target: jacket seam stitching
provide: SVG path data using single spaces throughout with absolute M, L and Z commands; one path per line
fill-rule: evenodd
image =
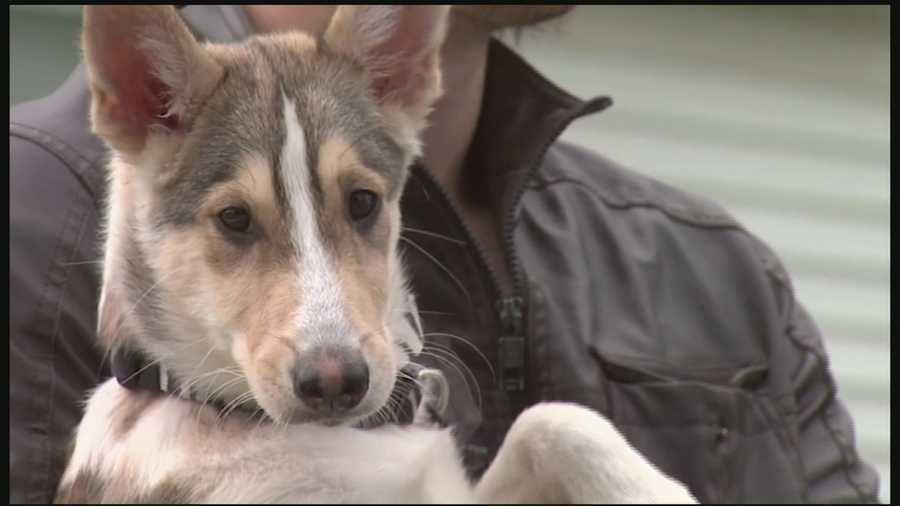
M 64 275 L 59 286 L 59 299 L 56 305 L 56 310 L 52 321 L 51 334 L 51 365 L 50 370 L 51 374 L 50 391 L 48 397 L 49 410 L 47 415 L 51 415 L 55 408 L 56 380 L 56 370 L 55 366 L 57 345 L 60 333 L 60 319 L 62 311 L 63 300 L 69 281 L 68 267 L 64 264 L 55 264 L 54 268 L 61 269 Z M 81 216 L 73 215 L 72 224 L 81 224 L 68 252 L 69 262 L 73 259 L 84 236 L 90 216 L 89 205 L 82 201 L 80 207 L 82 211 Z M 53 453 L 49 443 L 51 431 L 48 431 L 47 444 L 47 472 L 46 483 L 49 485 L 53 479 Z M 48 421 L 52 423 L 52 416 L 48 416 Z M 55 492 L 50 493 L 55 496 Z
M 817 415 L 822 421 L 829 433 L 833 442 L 838 448 L 841 454 L 843 463 L 842 470 L 848 482 L 853 488 L 863 502 L 871 500 L 870 496 L 863 491 L 861 486 L 855 479 L 850 472 L 850 467 L 859 462 L 858 454 L 852 449 L 842 444 L 830 420 L 831 416 L 830 414 L 831 406 L 830 406 Z M 833 401 L 835 396 L 830 396 Z
M 89 169 L 96 166 L 98 160 L 103 158 L 103 154 L 98 155 L 94 160 L 88 158 L 73 147 L 50 133 L 21 123 L 10 122 L 10 136 L 19 138 L 40 147 L 60 160 L 91 196 L 93 200 L 97 201 L 97 193 L 89 179 L 89 175 L 84 173 Z M 46 143 L 56 144 L 52 147 Z
M 54 362 L 56 359 L 56 345 L 59 340 L 60 328 L 60 317 L 62 314 L 63 298 L 69 285 L 69 268 L 65 263 L 59 266 L 65 274 L 64 278 L 60 284 L 60 299 L 56 308 L 56 314 L 53 319 L 52 336 L 52 355 Z M 87 224 L 90 219 L 91 214 L 90 205 L 83 202 L 81 206 L 81 213 L 73 222 L 82 224 L 78 227 L 78 233 L 72 243 L 68 253 L 68 264 L 78 252 L 78 247 L 84 238 L 84 234 L 87 229 Z M 50 382 L 50 402 L 51 408 L 55 406 L 57 385 L 56 376 L 56 367 L 51 367 L 54 381 Z M 48 451 L 47 468 L 47 483 L 49 484 L 53 479 L 53 466 L 54 454 Z
M 65 149 L 71 152 L 70 155 L 78 158 L 82 164 L 92 165 L 94 162 L 81 153 L 75 148 L 51 133 L 45 130 L 39 129 L 32 126 L 16 122 L 10 122 L 10 126 L 16 127 L 10 134 L 32 142 L 51 151 L 48 146 L 39 143 L 39 137 L 44 136 L 57 143 Z M 68 155 L 54 152 L 54 154 L 65 159 Z M 19 131 L 18 130 L 30 131 L 31 135 L 25 132 Z M 72 163 L 68 160 L 64 160 L 68 163 Z
M 42 463 L 40 454 L 34 455 L 33 458 L 37 465 L 45 468 L 45 472 L 42 476 L 36 473 L 33 479 L 35 485 L 31 492 L 35 498 L 48 489 L 51 472 L 52 460 L 50 453 L 50 442 L 52 431 L 52 396 L 48 396 L 45 405 L 44 430 L 42 447 L 43 451 L 35 453 L 42 453 L 47 461 Z M 47 332 L 50 336 L 51 350 L 46 364 L 47 368 L 48 388 L 52 389 L 52 379 L 54 375 L 54 357 L 56 350 L 55 338 L 52 331 L 52 325 L 49 331 L 45 330 L 37 330 L 45 325 L 36 325 L 37 333 Z M 56 237 L 53 258 L 58 258 L 64 249 L 64 235 L 73 222 L 71 217 L 65 221 Z M 53 286 L 53 278 L 48 271 L 45 275 L 45 280 L 39 308 L 51 302 L 50 292 Z M 44 321 L 40 308 L 35 316 L 36 322 Z M 56 266 L 52 265 L 51 270 Z M 44 497 L 38 500 L 43 501 Z
M 36 486 L 32 491 L 33 497 L 37 497 L 48 489 L 52 473 L 52 453 L 50 441 L 53 431 L 52 423 L 54 407 L 53 402 L 53 379 L 55 375 L 55 361 L 57 333 L 55 329 L 55 324 L 62 302 L 62 291 L 64 284 L 60 285 L 57 300 L 54 305 L 50 293 L 54 286 L 52 272 L 61 268 L 56 260 L 63 256 L 66 248 L 65 235 L 77 221 L 75 214 L 70 214 L 56 235 L 53 259 L 53 263 L 45 274 L 45 280 L 40 302 L 39 309 L 34 317 L 36 333 L 50 336 L 50 350 L 49 357 L 46 362 L 49 393 L 45 404 L 44 415 L 45 432 L 43 436 L 43 444 L 39 447 L 44 450 L 33 457 L 36 462 L 36 467 L 42 467 L 46 470 L 42 475 L 36 473 L 33 479 Z M 52 304 L 52 308 L 43 309 L 48 304 Z M 46 462 L 41 462 L 43 456 Z M 52 318 L 44 321 L 48 317 Z M 50 327 L 46 328 L 49 323 Z
M 627 209 L 639 207 L 657 210 L 675 220 L 693 227 L 715 229 L 730 229 L 747 233 L 743 226 L 727 219 L 720 219 L 707 215 L 709 220 L 704 222 L 704 218 L 699 218 L 695 216 L 688 216 L 684 214 L 649 201 L 624 200 L 620 202 L 616 202 L 589 184 L 574 178 L 563 177 L 544 181 L 537 186 L 532 186 L 528 190 L 537 190 L 561 183 L 572 183 L 588 191 L 598 199 L 603 201 L 610 207 L 616 209 Z
M 858 455 L 852 448 L 848 448 L 840 441 L 832 424 L 827 414 L 837 400 L 835 381 L 828 373 L 828 366 L 827 359 L 818 350 L 804 342 L 794 335 L 792 322 L 795 312 L 795 294 L 790 284 L 777 275 L 770 274 L 771 278 L 789 294 L 791 303 L 789 311 L 790 317 L 785 333 L 794 346 L 811 355 L 816 362 L 825 379 L 826 395 L 828 406 L 821 409 L 815 416 L 821 420 L 829 434 L 832 444 L 837 448 L 840 455 L 842 464 L 841 469 L 847 482 L 853 489 L 861 501 L 865 502 L 868 496 L 850 472 L 851 466 L 859 461 Z M 808 496 L 810 486 L 808 479 L 804 477 L 806 482 Z M 768 265 L 766 271 L 770 270 Z

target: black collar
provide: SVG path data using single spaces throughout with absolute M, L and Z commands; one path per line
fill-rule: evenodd
M 394 413 L 389 417 L 379 417 L 360 422 L 359 427 L 370 428 L 390 422 L 402 425 L 413 423 L 419 404 L 426 399 L 425 412 L 429 418 L 428 422 L 442 426 L 446 426 L 443 416 L 446 409 L 446 384 L 438 385 L 432 377 L 435 372 L 413 363 L 409 363 L 398 376 L 393 397 L 399 394 L 399 398 L 407 399 L 406 403 L 398 403 Z M 111 371 L 121 386 L 131 391 L 146 391 L 169 395 L 222 407 L 226 405 L 223 401 L 216 399 L 200 399 L 192 390 L 183 388 L 178 379 L 157 361 L 152 360 L 141 351 L 120 346 L 113 350 L 111 357 Z M 252 414 L 257 409 L 240 406 L 235 408 Z M 422 392 L 423 385 L 430 391 Z
M 151 362 L 142 352 L 118 346 L 111 354 L 111 371 L 120 385 L 130 390 L 144 390 L 164 392 L 168 393 L 176 389 L 170 388 L 168 375 L 158 362 Z
M 146 354 L 139 350 L 119 346 L 111 353 L 111 372 L 121 386 L 132 391 L 147 391 L 170 395 L 189 400 L 193 400 L 219 406 L 224 406 L 224 402 L 215 398 L 200 399 L 190 388 L 183 388 L 181 384 L 176 377 L 169 373 L 168 369 L 157 361 L 150 359 Z M 242 405 L 234 408 L 249 411 L 257 411 Z

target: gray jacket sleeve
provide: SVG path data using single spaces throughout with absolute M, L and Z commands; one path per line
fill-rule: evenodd
M 790 370 L 784 372 L 788 374 L 794 391 L 793 400 L 795 413 L 793 433 L 807 484 L 807 501 L 814 503 L 866 503 L 877 502 L 879 476 L 874 468 L 860 459 L 856 449 L 853 421 L 849 412 L 837 395 L 837 389 L 819 330 L 803 306 L 791 296 L 786 299 L 787 315 L 787 337 L 790 343 L 789 355 L 778 360 Z
M 10 503 L 49 503 L 52 499 L 67 456 L 67 448 L 83 411 L 81 402 L 105 372 L 101 365 L 102 354 L 95 345 L 94 334 L 99 277 L 98 219 L 99 215 L 97 196 L 92 194 L 95 181 L 90 181 L 95 165 L 57 137 L 29 126 L 14 123 L 11 110 L 9 183 L 10 197 L 10 319 L 9 323 L 10 377 Z

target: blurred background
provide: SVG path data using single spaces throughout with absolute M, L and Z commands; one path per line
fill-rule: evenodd
M 610 111 L 576 122 L 563 137 L 589 147 L 634 169 L 681 188 L 716 200 L 776 250 L 793 276 L 796 293 L 821 326 L 841 395 L 855 417 L 858 443 L 863 457 L 877 466 L 881 475 L 881 500 L 890 503 L 890 38 L 890 6 L 817 6 L 633 6 L 580 6 L 563 21 L 504 37 L 550 78 L 582 99 L 609 93 L 616 102 Z M 10 105 L 44 96 L 57 87 L 77 63 L 80 12 L 77 6 L 10 6 Z

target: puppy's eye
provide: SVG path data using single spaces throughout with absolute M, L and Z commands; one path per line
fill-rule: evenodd
M 351 218 L 355 221 L 360 221 L 372 215 L 376 210 L 379 202 L 378 197 L 374 192 L 367 190 L 356 190 L 351 193 L 349 197 L 349 210 Z
M 228 229 L 237 232 L 246 232 L 250 225 L 250 215 L 248 211 L 239 207 L 228 207 L 219 213 L 218 217 L 223 225 Z

